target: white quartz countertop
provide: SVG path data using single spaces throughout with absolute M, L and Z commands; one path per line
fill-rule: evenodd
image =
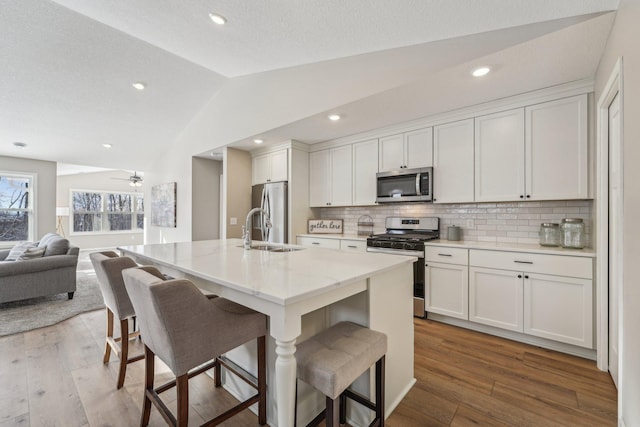
M 590 248 L 578 249 L 570 249 L 559 247 L 548 247 L 535 244 L 502 243 L 490 242 L 468 241 L 450 241 L 442 239 L 429 241 L 424 244 L 427 246 L 440 246 L 472 249 L 495 250 L 517 252 L 523 252 L 556 255 L 563 255 L 595 258 L 595 250 Z
M 297 237 L 302 237 L 321 238 L 330 239 L 351 240 L 355 240 L 366 241 L 368 236 L 361 236 L 350 234 L 298 234 Z
M 417 260 L 415 257 L 361 252 L 349 252 L 318 248 L 310 248 L 292 245 L 276 245 L 278 246 L 303 248 L 302 250 L 291 252 L 274 252 L 259 250 L 244 250 L 240 239 L 202 241 L 124 246 L 117 248 L 127 254 L 135 255 L 140 263 L 147 259 L 152 263 L 167 266 L 203 279 L 283 305 L 306 299 L 343 285 L 347 285 Z

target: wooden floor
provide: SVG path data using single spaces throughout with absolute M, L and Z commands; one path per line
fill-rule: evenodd
M 389 427 L 491 425 L 514 426 L 544 426 L 548 425 L 597 426 L 616 425 L 616 391 L 608 375 L 597 370 L 594 362 L 425 320 L 415 319 L 415 374 L 418 382 L 386 422 Z M 52 327 L 0 338 L 0 427 L 17 426 L 138 426 L 142 398 L 143 362 L 129 364 L 124 389 L 115 390 L 117 363 L 101 364 L 106 316 L 102 310 L 80 315 Z M 190 381 L 190 425 L 197 425 L 223 411 L 233 400 L 224 390 L 213 387 L 213 383 L 207 376 L 199 376 Z M 229 426 L 256 426 L 258 418 L 246 411 L 222 425 Z M 170 372 L 157 364 L 156 384 L 170 379 Z M 166 425 L 153 408 L 150 426 Z M 170 391 L 164 394 L 172 402 L 175 398 Z

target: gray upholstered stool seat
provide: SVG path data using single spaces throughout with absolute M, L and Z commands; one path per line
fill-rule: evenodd
M 387 335 L 349 322 L 341 322 L 310 338 L 297 346 L 296 354 L 298 378 L 312 386 L 325 395 L 327 399 L 327 409 L 324 414 L 320 414 L 310 425 L 320 421 L 326 416 L 327 426 L 336 425 L 337 417 L 337 406 L 341 408 L 340 421 L 344 423 L 346 397 L 351 398 L 376 411 L 376 419 L 372 425 L 384 425 L 384 360 L 387 349 Z M 354 381 L 376 363 L 376 400 L 375 404 L 347 389 Z M 337 398 L 341 398 L 340 404 L 336 405 Z

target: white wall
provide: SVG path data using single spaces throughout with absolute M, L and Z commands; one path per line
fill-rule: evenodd
M 192 183 L 193 187 L 192 212 L 192 241 L 216 239 L 219 239 L 220 223 L 220 179 L 222 172 L 222 161 L 204 159 L 195 156 L 192 160 Z
M 36 186 L 37 197 L 35 205 L 36 215 L 35 239 L 37 240 L 47 233 L 56 231 L 56 202 L 55 198 L 56 192 L 56 170 L 57 166 L 55 162 L 28 159 L 5 156 L 0 156 L 0 171 L 10 171 L 24 173 L 33 173 L 37 175 L 36 180 Z
M 145 244 L 191 241 L 192 233 L 192 156 L 179 144 L 175 144 L 172 148 L 160 156 L 145 173 L 145 202 L 148 207 L 145 208 Z M 151 225 L 151 209 L 152 203 L 151 190 L 154 185 L 162 184 L 176 181 L 177 187 L 177 205 L 176 210 L 177 223 L 176 227 L 159 227 Z
M 624 202 L 623 215 L 624 219 L 623 270 L 625 279 L 622 302 L 623 317 L 621 327 L 622 347 L 619 383 L 619 398 L 621 411 L 618 415 L 626 427 L 640 426 L 640 336 L 637 330 L 640 323 L 640 290 L 636 278 L 636 268 L 640 254 L 640 194 L 637 187 L 640 180 L 640 169 L 637 164 L 640 159 L 640 74 L 640 3 L 635 0 L 621 0 L 613 28 L 596 76 L 596 100 L 600 96 L 618 58 L 623 56 L 623 102 Z
M 115 170 L 110 171 L 57 176 L 56 207 L 70 207 L 70 190 L 89 190 L 123 192 L 135 192 L 133 187 L 129 185 L 130 172 Z M 125 245 L 141 244 L 143 240 L 143 232 L 82 235 L 73 235 L 71 217 L 63 217 L 63 225 L 66 236 L 76 245 L 83 249 L 110 248 Z M 145 182 L 141 187 L 137 187 L 137 191 L 143 193 L 145 188 Z M 145 198 L 145 208 L 149 209 L 149 200 Z

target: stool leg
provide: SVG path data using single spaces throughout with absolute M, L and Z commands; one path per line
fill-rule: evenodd
M 340 424 L 346 424 L 347 396 L 343 392 L 340 396 Z
M 267 421 L 266 410 L 266 337 L 262 336 L 257 339 L 258 355 L 258 390 L 259 396 L 258 415 L 259 425 L 265 425 Z
M 188 374 L 184 374 L 176 378 L 177 392 L 177 427 L 188 427 L 189 399 Z
M 376 363 L 376 416 L 379 420 L 379 426 L 384 427 L 385 423 L 385 356 L 382 356 Z
M 339 427 L 340 423 L 339 419 L 339 415 L 340 397 L 333 399 L 326 397 L 326 427 Z
M 126 369 L 128 361 L 128 347 L 129 343 L 128 334 L 128 319 L 120 320 L 121 347 L 120 360 L 118 377 L 117 384 L 117 389 L 123 388 L 122 387 L 125 379 Z
M 151 405 L 152 404 L 149 395 L 151 393 L 153 393 L 154 387 L 154 354 L 145 344 L 145 386 L 143 406 L 141 421 L 141 427 L 145 427 L 148 425 L 150 417 Z
M 114 316 L 112 311 L 108 308 L 106 308 L 107 322 L 106 336 L 105 343 L 105 350 L 103 358 L 103 363 L 106 364 L 109 362 L 111 351 L 111 349 L 108 338 L 113 338 L 113 326 Z

